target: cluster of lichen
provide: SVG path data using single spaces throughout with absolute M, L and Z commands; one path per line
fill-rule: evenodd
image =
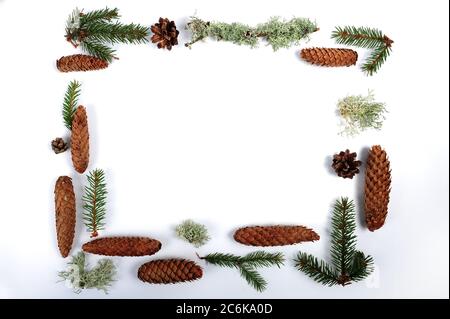
M 379 130 L 382 126 L 384 120 L 385 118 L 383 114 L 387 112 L 384 103 L 376 102 L 373 94 L 370 90 L 367 96 L 360 95 L 352 96 L 348 96 L 338 101 L 338 111 L 343 120 L 344 129 L 340 133 L 351 136 L 356 135 L 367 129 L 372 128 Z
M 177 236 L 184 240 L 185 240 L 192 244 L 196 247 L 199 247 L 205 244 L 210 238 L 208 234 L 207 229 L 204 225 L 197 223 L 191 220 L 187 220 L 178 225 L 175 229 Z
M 288 21 L 282 20 L 277 17 L 273 17 L 267 22 L 253 27 L 240 23 L 206 22 L 196 17 L 192 17 L 188 23 L 186 28 L 192 33 L 192 40 L 185 45 L 189 47 L 196 42 L 204 39 L 210 37 L 218 41 L 227 41 L 239 45 L 247 45 L 253 48 L 258 46 L 259 38 L 264 38 L 273 49 L 275 51 L 281 48 L 286 48 L 298 44 L 301 39 L 308 38 L 309 34 L 318 30 L 317 25 L 308 19 L 302 18 L 294 18 Z

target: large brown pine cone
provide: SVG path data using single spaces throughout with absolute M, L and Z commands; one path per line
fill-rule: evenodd
M 360 172 L 359 167 L 363 162 L 356 160 L 357 154 L 356 152 L 351 152 L 347 149 L 345 152 L 343 151 L 333 156 L 332 164 L 332 168 L 334 169 L 338 176 L 345 178 L 349 178 L 351 179 Z
M 196 280 L 201 278 L 203 274 L 201 267 L 197 265 L 192 261 L 181 259 L 168 259 L 166 260 L 157 260 L 148 262 L 142 265 L 138 271 L 138 278 L 145 282 L 157 284 L 163 284 L 176 283 Z
M 350 49 L 332 48 L 307 48 L 301 50 L 301 58 L 311 63 L 316 65 L 333 67 L 344 66 L 350 66 L 356 64 L 357 59 L 358 55 L 356 51 Z
M 239 228 L 234 234 L 234 238 L 236 241 L 245 245 L 258 246 L 275 246 L 290 245 L 302 242 L 319 240 L 320 236 L 311 229 L 301 226 L 255 226 L 251 227 Z
M 68 256 L 72 247 L 73 240 L 74 240 L 76 220 L 76 201 L 71 178 L 67 176 L 62 176 L 57 179 L 54 190 L 55 200 L 55 212 L 56 226 L 57 240 L 60 253 L 64 257 Z
M 57 60 L 56 65 L 57 63 L 57 69 L 62 72 L 83 71 L 100 70 L 108 67 L 108 62 L 99 58 L 93 56 L 81 54 L 74 54 L 76 55 L 64 56 Z
M 170 20 L 166 18 L 159 18 L 159 22 L 151 26 L 151 30 L 154 34 L 151 38 L 152 43 L 157 43 L 157 47 L 160 48 L 171 50 L 172 46 L 177 45 L 178 41 L 177 39 L 179 32 L 176 28 L 175 22 Z
M 384 150 L 379 145 L 375 145 L 369 152 L 367 163 L 365 182 L 365 214 L 367 226 L 370 231 L 374 231 L 380 228 L 384 225 L 388 210 L 391 180 L 391 176 L 390 163 Z
M 88 120 L 86 110 L 83 106 L 79 106 L 76 111 L 74 115 L 72 123 L 71 146 L 71 152 L 73 165 L 75 169 L 79 174 L 84 173 L 88 166 L 89 162 L 89 141 Z
M 82 246 L 82 250 L 89 253 L 108 256 L 141 256 L 152 255 L 159 251 L 161 247 L 161 243 L 157 240 L 145 237 L 107 237 L 103 238 L 99 238 L 86 243 Z

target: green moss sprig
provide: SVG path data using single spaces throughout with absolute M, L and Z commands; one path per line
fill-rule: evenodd
M 182 239 L 192 244 L 197 248 L 207 243 L 210 239 L 207 229 L 204 225 L 195 222 L 191 220 L 186 220 L 176 227 L 175 231 L 177 236 Z
M 298 44 L 300 40 L 308 38 L 311 33 L 319 30 L 316 24 L 308 19 L 304 18 L 294 18 L 288 21 L 282 20 L 278 17 L 273 17 L 267 22 L 253 27 L 240 23 L 234 23 L 212 22 L 204 21 L 196 17 L 192 17 L 186 27 L 192 34 L 192 40 L 184 45 L 190 48 L 195 43 L 204 39 L 210 37 L 218 41 L 227 41 L 239 45 L 247 45 L 253 48 L 258 46 L 259 38 L 264 38 L 273 49 L 275 51 L 281 48 L 286 48 Z

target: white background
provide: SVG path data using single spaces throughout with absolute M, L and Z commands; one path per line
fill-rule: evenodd
M 0 184 L 0 297 L 129 298 L 247 297 L 252 298 L 384 298 L 449 297 L 449 245 L 448 114 L 448 1 L 442 1 L 237 1 L 94 1 L 38 1 L 0 0 L 0 133 L 2 150 Z M 76 295 L 62 283 L 57 283 L 57 272 L 65 268 L 66 262 L 58 254 L 54 225 L 53 188 L 58 175 L 72 175 L 79 200 L 86 177 L 74 173 L 69 153 L 55 155 L 48 146 L 53 137 L 69 135 L 61 120 L 61 105 L 68 82 L 73 78 L 82 82 L 81 103 L 87 107 L 92 145 L 90 168 L 106 169 L 109 192 L 107 228 L 102 235 L 146 235 L 162 240 L 163 248 L 156 256 L 143 258 L 114 258 L 118 268 L 118 279 L 107 296 L 95 290 Z M 119 59 L 104 71 L 64 74 L 56 71 L 55 62 L 60 56 L 77 53 L 63 38 L 66 17 L 76 5 L 87 10 L 119 6 L 123 21 L 151 25 L 161 16 L 174 19 L 180 31 L 180 45 L 190 38 L 184 29 L 188 17 L 195 14 L 204 19 L 256 24 L 276 15 L 288 18 L 299 16 L 316 20 L 320 28 L 306 44 L 274 52 L 263 44 L 256 49 L 211 41 L 195 44 L 191 51 L 181 45 L 169 52 L 157 49 L 155 45 L 116 46 Z M 360 158 L 365 160 L 368 146 L 381 143 L 390 156 L 392 171 L 392 194 L 386 226 L 372 234 L 358 221 L 359 249 L 374 256 L 377 268 L 376 277 L 347 287 L 323 287 L 293 267 L 293 258 L 300 249 L 328 260 L 330 207 L 338 196 L 350 196 L 360 207 L 363 174 L 352 180 L 344 180 L 332 174 L 329 167 L 331 154 L 347 148 L 358 152 Z M 246 224 L 305 224 L 317 230 L 321 236 L 320 242 L 270 249 L 285 252 L 288 261 L 282 269 L 271 268 L 260 271 L 270 284 L 262 295 L 247 285 L 237 271 L 204 264 L 204 278 L 194 283 L 165 286 L 143 284 L 135 276 L 140 264 L 156 258 L 183 257 L 197 260 L 194 253 L 227 252 L 242 254 L 255 250 L 233 242 L 231 235 L 234 229 Z M 395 41 L 392 54 L 376 75 L 367 78 L 357 67 L 329 69 L 311 66 L 300 60 L 297 53 L 304 46 L 336 46 L 330 35 L 335 25 L 346 25 L 378 27 Z M 336 101 L 349 94 L 364 94 L 372 88 L 378 100 L 386 103 L 389 113 L 381 131 L 370 131 L 355 138 L 339 137 L 339 119 L 336 115 Z M 196 249 L 174 236 L 173 227 L 188 217 L 208 225 L 212 239 L 206 246 Z M 89 236 L 79 221 L 73 252 L 77 252 Z M 96 264 L 97 256 L 89 256 L 90 265 Z M 357 49 L 363 62 L 365 50 Z

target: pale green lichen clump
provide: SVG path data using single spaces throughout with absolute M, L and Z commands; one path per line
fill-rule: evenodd
M 186 28 L 192 33 L 192 40 L 184 45 L 190 47 L 196 42 L 204 39 L 210 37 L 218 41 L 227 41 L 239 45 L 247 45 L 253 48 L 258 46 L 259 38 L 264 38 L 273 49 L 275 51 L 281 48 L 286 48 L 298 44 L 300 40 L 308 38 L 309 34 L 318 30 L 317 25 L 308 19 L 302 18 L 294 18 L 288 21 L 282 20 L 277 17 L 271 18 L 268 22 L 258 25 L 254 28 L 244 24 L 238 23 L 206 22 L 196 17 L 192 17 Z
M 197 223 L 191 220 L 187 220 L 177 226 L 175 230 L 178 237 L 192 244 L 196 247 L 199 247 L 203 245 L 208 242 L 210 238 L 208 234 L 207 229 L 204 225 Z
M 338 111 L 343 121 L 344 128 L 341 132 L 342 135 L 354 136 L 370 128 L 380 130 L 385 118 L 384 113 L 386 113 L 385 104 L 375 101 L 373 93 L 370 90 L 367 96 L 360 95 L 352 96 L 348 96 L 342 99 L 338 103 Z

